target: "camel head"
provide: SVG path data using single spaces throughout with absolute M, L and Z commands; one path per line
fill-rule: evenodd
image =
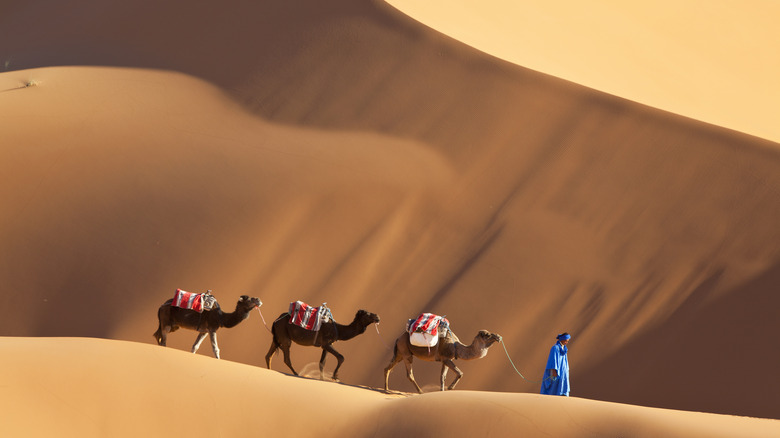
M 242 295 L 238 301 L 237 308 L 241 308 L 248 311 L 252 310 L 256 307 L 261 307 L 262 303 L 260 299 L 255 297 L 250 297 L 246 295 Z
M 490 347 L 493 343 L 497 342 L 501 342 L 502 338 L 499 334 L 491 333 L 486 330 L 480 330 L 478 334 L 477 333 L 477 338 L 481 339 L 484 343 L 486 347 Z
M 381 322 L 379 316 L 375 314 L 361 309 L 356 314 L 355 319 L 362 327 L 366 327 L 371 324 L 377 323 Z

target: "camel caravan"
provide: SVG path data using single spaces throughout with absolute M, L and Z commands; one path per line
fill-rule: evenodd
M 463 376 L 463 372 L 454 364 L 455 359 L 472 360 L 485 357 L 487 351 L 494 343 L 503 341 L 501 336 L 484 330 L 479 331 L 470 345 L 463 344 L 450 328 L 450 323 L 445 317 L 429 313 L 422 313 L 418 317 L 407 320 L 405 331 L 394 342 L 393 355 L 388 366 L 384 370 L 385 391 L 389 391 L 389 376 L 393 368 L 401 361 L 405 363 L 407 377 L 419 393 L 424 392 L 413 377 L 412 362 L 415 357 L 422 360 L 441 363 L 440 390 L 445 391 L 445 381 L 449 369 L 456 374 L 455 379 L 446 389 L 452 391 Z M 280 315 L 271 325 L 271 345 L 265 357 L 266 367 L 270 369 L 273 356 L 281 349 L 283 356 L 283 361 L 295 376 L 299 375 L 291 363 L 290 350 L 293 343 L 321 348 L 322 352 L 319 364 L 320 376 L 324 379 L 325 362 L 328 352 L 338 360 L 332 378 L 338 382 L 338 372 L 345 359 L 332 345 L 337 341 L 345 341 L 364 333 L 369 325 L 380 323 L 379 315 L 363 310 L 358 310 L 351 323 L 345 325 L 337 323 L 325 302 L 317 308 L 300 301 L 290 302 L 288 311 Z M 241 295 L 232 313 L 224 313 L 210 290 L 202 294 L 192 293 L 177 289 L 173 298 L 167 300 L 158 308 L 158 330 L 153 334 L 159 346 L 166 346 L 168 334 L 182 328 L 199 332 L 190 352 L 195 353 L 207 335 L 209 335 L 215 358 L 220 359 L 216 333 L 220 327 L 231 328 L 248 318 L 251 311 L 260 308 L 262 302 L 259 298 Z

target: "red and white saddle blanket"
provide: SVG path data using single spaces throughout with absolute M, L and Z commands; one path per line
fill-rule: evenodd
M 329 318 L 328 316 L 330 312 L 324 304 L 318 307 L 313 307 L 301 301 L 294 302 L 291 302 L 288 313 L 290 314 L 290 323 L 304 328 L 308 330 L 317 331 L 320 329 L 322 322 L 326 322 Z
M 175 293 L 172 305 L 181 308 L 195 311 L 201 313 L 212 309 L 216 303 L 216 298 L 209 293 L 198 294 L 184 291 L 178 288 Z
M 435 346 L 438 342 L 438 338 L 446 336 L 449 329 L 449 322 L 445 317 L 436 315 L 431 313 L 423 313 L 416 318 L 408 319 L 407 331 L 410 335 L 410 341 L 412 345 L 419 346 L 430 347 Z

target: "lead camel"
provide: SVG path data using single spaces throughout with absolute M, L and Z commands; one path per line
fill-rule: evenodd
M 407 376 L 419 393 L 424 392 L 414 379 L 412 368 L 413 357 L 428 361 L 442 362 L 440 383 L 442 392 L 445 388 L 445 381 L 448 369 L 452 369 L 457 375 L 455 379 L 447 389 L 452 391 L 463 375 L 462 371 L 453 363 L 455 359 L 470 360 L 478 359 L 486 356 L 488 348 L 496 342 L 501 342 L 501 336 L 484 330 L 480 330 L 470 345 L 463 345 L 450 330 L 447 335 L 439 340 L 437 345 L 430 348 L 411 345 L 409 333 L 404 333 L 397 339 L 394 346 L 393 357 L 384 371 L 385 383 L 385 391 L 389 390 L 389 376 L 394 366 L 403 360 L 407 371 Z

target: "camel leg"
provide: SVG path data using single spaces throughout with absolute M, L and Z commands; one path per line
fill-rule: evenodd
M 196 340 L 191 349 L 191 353 L 196 353 L 200 346 L 200 345 L 205 338 L 207 334 L 208 333 L 201 333 L 199 332 L 197 336 Z
M 389 391 L 389 376 L 392 370 L 402 359 L 401 355 L 398 353 L 396 348 L 394 348 L 394 355 L 389 364 L 384 370 L 385 384 L 385 391 Z
M 443 362 L 442 363 L 441 375 L 440 380 L 440 390 L 443 391 L 445 390 L 445 383 L 448 370 L 448 369 L 447 365 Z
M 158 330 L 153 334 L 159 346 L 166 346 L 167 340 L 167 334 L 172 331 L 170 326 L 164 323 L 164 321 L 170 321 L 169 309 L 162 305 L 158 310 Z
M 337 360 L 337 364 L 333 374 L 333 380 L 338 382 L 338 371 L 340 367 L 344 361 L 344 356 L 342 355 L 333 348 L 332 345 L 327 345 L 323 347 L 323 362 L 320 363 L 324 365 L 324 359 L 326 351 L 331 353 Z
M 454 381 L 450 385 L 447 390 L 453 390 L 456 385 L 462 377 L 463 375 L 462 371 L 456 366 L 452 359 L 448 359 L 443 363 L 452 370 L 456 373 L 456 377 Z M 442 379 L 442 390 L 444 384 Z
M 158 345 L 163 346 L 167 346 L 167 335 L 171 330 L 170 326 L 164 326 L 160 325 L 157 330 L 154 334 L 154 336 L 157 341 Z
M 166 326 L 162 328 L 161 335 L 161 341 L 160 345 L 165 346 L 167 346 L 167 335 L 171 332 L 171 328 L 170 326 Z
M 265 357 L 266 364 L 268 369 L 271 369 L 271 363 L 273 355 L 275 354 L 279 347 L 274 338 L 272 342 L 268 352 Z
M 322 353 L 321 358 L 319 363 L 320 379 L 324 381 L 324 370 L 327 352 L 324 347 Z
M 291 362 L 290 355 L 290 346 L 289 344 L 287 345 L 279 345 L 282 350 L 284 358 L 284 362 L 293 373 L 296 376 L 300 375 L 294 370 L 294 369 Z
M 213 351 L 216 358 L 216 359 L 220 359 L 220 351 L 218 347 L 217 339 L 217 335 L 216 331 L 211 331 L 213 332 L 209 332 L 209 335 Z
M 404 365 L 405 363 L 407 373 L 407 377 L 412 383 L 415 387 L 418 393 L 422 395 L 423 392 L 420 386 L 419 386 L 414 378 L 412 368 L 412 361 L 413 357 L 410 357 L 404 360 Z

